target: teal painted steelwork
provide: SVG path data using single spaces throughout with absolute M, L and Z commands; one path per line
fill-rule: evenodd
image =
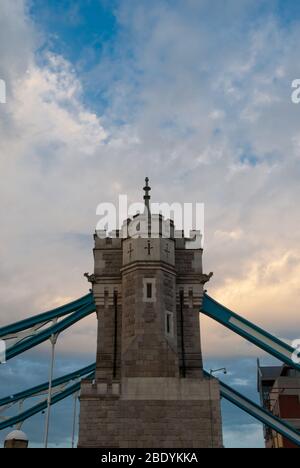
M 49 386 L 49 381 L 39 385 L 31 388 L 22 392 L 0 399 L 0 407 L 14 403 L 34 396 L 44 391 L 48 390 Z M 54 388 L 65 383 L 67 383 L 77 379 L 83 376 L 91 373 L 95 371 L 95 364 L 92 364 L 83 368 L 61 377 L 53 380 L 52 384 L 52 388 Z
M 77 310 L 84 305 L 90 304 L 94 301 L 92 293 L 89 293 L 81 298 L 74 301 L 65 305 L 44 313 L 40 314 L 10 325 L 0 328 L 0 338 L 26 330 L 36 325 L 50 321 L 56 318 L 59 318 Z
M 295 349 L 267 332 L 261 328 L 253 324 L 247 320 L 223 306 L 209 296 L 205 294 L 203 300 L 201 312 L 228 328 L 259 347 L 276 358 L 297 370 L 300 371 L 300 365 L 292 361 L 292 356 L 295 351 Z
M 13 427 L 14 425 L 18 424 L 43 411 L 47 408 L 47 400 L 46 400 L 15 416 L 4 421 L 0 422 L 0 430 L 2 430 L 9 427 Z M 59 402 L 80 390 L 81 381 L 58 393 L 51 398 L 51 406 Z M 87 378 L 92 379 L 94 375 L 94 373 L 87 376 Z
M 241 394 L 229 386 L 220 381 L 220 393 L 222 397 L 233 404 L 265 425 L 269 427 L 288 439 L 296 445 L 300 446 L 300 433 L 296 429 L 257 404 L 252 401 Z M 211 378 L 210 374 L 204 371 L 204 375 L 209 378 Z
M 273 429 L 300 447 L 300 433 L 291 426 L 273 415 L 269 412 L 233 389 L 220 381 L 220 390 L 221 396 L 259 421 L 269 427 Z M 44 410 L 47 406 L 47 402 L 44 401 L 21 413 L 0 423 L 0 430 L 11 427 L 28 419 Z M 56 386 L 62 383 L 66 383 L 81 375 L 86 375 L 88 379 L 94 379 L 95 363 L 83 369 L 76 371 L 73 373 L 55 380 Z M 80 382 L 79 382 L 53 396 L 51 402 L 52 405 L 57 403 L 80 390 Z M 42 387 L 47 389 L 48 383 L 33 388 L 23 392 L 14 397 L 22 400 L 21 395 L 32 396 L 36 395 L 38 389 Z M 209 378 L 211 377 L 209 373 L 204 371 L 204 375 Z M 6 401 L 10 399 L 8 397 L 0 401 Z
M 26 339 L 7 349 L 6 356 L 7 361 L 28 350 L 36 346 L 49 339 L 53 335 L 60 333 L 73 325 L 80 320 L 94 312 L 95 312 L 95 306 L 94 302 L 93 302 L 86 305 L 84 305 L 76 311 L 60 322 L 50 327 L 45 330 L 40 332 L 33 336 Z
M 69 317 L 41 332 L 11 347 L 7 352 L 7 360 L 45 341 L 55 334 L 59 333 L 68 328 L 78 321 L 95 311 L 95 306 L 92 294 L 88 294 L 79 300 L 67 305 L 13 325 L 0 329 L 0 337 L 9 334 L 24 330 L 38 324 L 70 313 Z M 293 348 L 231 311 L 205 294 L 203 301 L 202 312 L 259 347 L 299 371 L 300 366 L 292 361 Z M 278 432 L 296 444 L 300 446 L 300 433 L 283 421 L 277 418 L 267 411 L 220 381 L 221 396 L 269 427 Z M 44 410 L 47 406 L 47 401 L 40 403 L 16 416 L 0 423 L 0 430 L 17 424 Z M 1 399 L 0 403 L 7 404 L 23 399 L 46 389 L 49 383 L 45 383 L 14 396 Z M 53 396 L 51 404 L 57 403 L 80 389 L 80 382 Z M 74 380 L 84 369 L 55 380 L 54 386 Z M 91 372 L 88 377 L 93 379 L 95 364 L 86 368 L 87 373 Z

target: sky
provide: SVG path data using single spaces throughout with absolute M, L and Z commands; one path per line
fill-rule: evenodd
M 145 0 L 0 0 L 0 78 L 7 83 L 7 103 L 0 105 L 0 259 L 0 326 L 52 308 L 85 294 L 89 286 L 82 274 L 93 269 L 93 233 L 97 224 L 96 207 L 100 202 L 116 202 L 119 194 L 127 194 L 130 201 L 141 201 L 144 176 L 149 175 L 154 202 L 199 202 L 205 204 L 204 268 L 215 273 L 208 286 L 210 295 L 280 338 L 289 341 L 300 337 L 300 257 L 299 244 L 300 107 L 291 102 L 291 82 L 300 77 L 298 54 L 300 35 L 300 4 L 292 0 L 154 0 L 150 3 Z M 223 380 L 256 401 L 256 358 L 267 364 L 277 364 L 259 350 L 206 318 L 201 317 L 202 343 L 206 369 L 226 366 L 229 373 Z M 59 338 L 55 375 L 59 375 L 95 361 L 96 317 L 89 317 Z M 49 343 L 1 367 L 1 396 L 48 379 Z M 223 403 L 224 438 L 226 446 L 263 447 L 262 428 L 253 419 Z M 72 402 L 72 398 L 53 410 L 50 436 L 53 446 L 70 444 L 72 420 Z M 34 447 L 43 441 L 43 417 L 39 416 L 23 424 Z M 0 433 L 0 444 L 6 434 Z

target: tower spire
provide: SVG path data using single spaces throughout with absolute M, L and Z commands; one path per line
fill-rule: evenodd
M 142 189 L 145 191 L 144 199 L 145 205 L 144 215 L 145 213 L 148 217 L 148 236 L 150 239 L 151 235 L 151 220 L 150 201 L 151 196 L 150 198 L 149 192 L 151 191 L 151 187 L 149 185 L 149 179 L 147 176 L 145 179 L 146 186 Z
M 145 191 L 144 199 L 145 203 L 145 207 L 147 208 L 149 214 L 150 212 L 150 198 L 149 192 L 151 191 L 151 187 L 149 185 L 149 179 L 147 176 L 145 179 L 146 186 L 142 189 Z

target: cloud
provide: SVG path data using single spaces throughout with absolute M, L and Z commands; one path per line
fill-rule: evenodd
M 296 74 L 293 57 L 299 31 L 293 24 L 288 30 L 272 11 L 268 11 L 263 20 L 256 16 L 258 5 L 254 2 L 229 2 L 226 11 L 208 12 L 208 2 L 189 2 L 184 8 L 180 2 L 171 10 L 167 3 L 155 2 L 149 18 L 145 2 L 138 2 L 132 16 L 127 5 L 120 5 L 116 12 L 120 31 L 112 48 L 115 52 L 102 58 L 89 75 L 91 89 L 101 81 L 101 89 L 110 102 L 101 116 L 84 104 L 86 92 L 75 67 L 62 56 L 45 50 L 37 61 L 36 52 L 44 38 L 37 33 L 27 14 L 26 3 L 3 1 L 1 7 L 5 21 L 1 30 L 14 46 L 14 54 L 6 52 L 1 70 L 8 70 L 10 94 L 7 105 L 1 107 L 1 198 L 6 201 L 1 210 L 1 293 L 3 308 L 2 323 L 50 308 L 59 301 L 65 302 L 86 292 L 87 286 L 80 275 L 92 267 L 92 233 L 96 224 L 95 210 L 98 202 L 116 200 L 116 188 L 135 200 L 144 174 L 149 172 L 153 183 L 153 196 L 160 201 L 204 201 L 206 206 L 206 240 L 204 258 L 207 269 L 216 272 L 208 290 L 217 299 L 278 335 L 292 339 L 298 326 L 299 292 L 298 282 L 300 263 L 298 244 L 299 211 L 296 201 L 299 197 L 298 171 L 298 109 L 290 101 L 290 77 Z M 210 349 L 215 348 L 214 337 L 218 326 L 209 325 Z M 230 25 L 233 12 L 241 21 L 235 29 Z M 11 27 L 17 12 L 19 28 Z M 166 180 L 171 177 L 172 182 L 165 191 Z M 239 345 L 231 347 L 228 335 L 228 349 L 238 349 Z M 244 344 L 245 354 L 250 347 Z
M 204 265 L 206 271 L 214 271 L 214 277 L 208 285 L 210 294 L 225 305 L 286 340 L 296 339 L 300 329 L 299 314 L 300 299 L 299 288 L 300 259 L 299 250 L 299 107 L 291 103 L 291 82 L 300 75 L 295 57 L 300 37 L 298 22 L 278 15 L 280 2 L 228 1 L 226 7 L 212 10 L 209 1 L 163 2 L 155 0 L 150 11 L 147 1 L 120 2 L 115 8 L 117 31 L 109 46 L 100 53 L 98 63 L 92 68 L 83 70 L 56 51 L 48 48 L 47 35 L 33 24 L 26 0 L 2 0 L 0 6 L 0 78 L 6 80 L 8 90 L 7 105 L 0 105 L 0 164 L 1 178 L 0 283 L 1 325 L 51 308 L 86 293 L 89 287 L 81 274 L 93 269 L 92 236 L 97 222 L 96 207 L 100 201 L 116 201 L 118 193 L 127 193 L 130 201 L 140 201 L 143 176 L 150 175 L 154 201 L 183 201 L 206 202 Z M 207 357 L 257 356 L 258 350 L 206 318 L 202 322 L 202 341 Z M 95 339 L 95 320 L 90 318 L 62 338 L 60 352 L 71 353 Z
M 225 432 L 224 443 L 225 448 L 263 448 L 264 446 L 262 442 L 263 439 L 262 426 L 258 424 L 247 424 L 243 425 L 239 425 L 230 429 Z
M 230 1 L 226 12 L 209 12 L 207 25 L 202 19 L 208 12 L 206 2 L 191 2 L 183 9 L 180 2 L 171 10 L 167 3 L 155 2 L 149 18 L 145 3 L 139 2 L 132 16 L 126 5 L 120 5 L 116 13 L 120 26 L 120 37 L 129 37 L 127 42 L 115 40 L 115 54 L 98 63 L 90 77 L 99 82 L 103 66 L 110 65 L 102 83 L 110 102 L 105 114 L 99 116 L 84 105 L 85 91 L 73 65 L 59 55 L 45 51 L 42 60 L 36 61 L 35 54 L 41 40 L 27 14 L 25 2 L 5 2 L 1 4 L 4 19 L 2 32 L 14 46 L 14 55 L 7 52 L 1 70 L 8 70 L 10 94 L 7 105 L 1 107 L 1 171 L 3 178 L 0 197 L 7 202 L 2 207 L 1 253 L 2 299 L 5 306 L 1 320 L 5 322 L 9 312 L 12 319 L 52 306 L 58 296 L 64 302 L 87 291 L 81 275 L 91 263 L 92 232 L 96 224 L 95 209 L 99 201 L 116 200 L 115 186 L 134 199 L 146 171 L 152 176 L 154 197 L 163 201 L 182 200 L 204 201 L 206 205 L 206 228 L 205 265 L 216 272 L 209 291 L 226 304 L 273 331 L 287 336 L 298 325 L 299 291 L 298 282 L 300 263 L 298 244 L 299 211 L 296 201 L 299 197 L 297 143 L 297 109 L 289 100 L 289 77 L 296 73 L 292 58 L 299 31 L 293 25 L 287 30 L 275 15 L 269 14 L 262 20 L 255 16 L 258 6 L 244 1 L 242 7 Z M 243 26 L 228 30 L 232 13 L 236 14 Z M 85 235 L 86 243 L 78 246 L 75 235 Z M 11 28 L 17 12 L 19 20 L 18 28 Z M 173 182 L 165 191 L 165 180 L 171 176 Z M 115 115 L 126 124 L 116 126 Z M 21 302 L 26 305 L 26 311 L 20 309 Z M 219 29 L 212 28 L 213 23 L 221 25 Z

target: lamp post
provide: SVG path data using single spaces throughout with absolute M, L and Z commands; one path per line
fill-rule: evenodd
M 56 334 L 51 336 L 50 340 L 51 344 L 51 360 L 49 376 L 49 386 L 48 390 L 47 407 L 46 418 L 45 427 L 45 431 L 44 448 L 48 448 L 49 423 L 50 419 L 51 403 L 52 390 L 53 372 L 54 368 L 55 352 L 55 346 L 57 341 L 58 335 L 59 334 Z
M 212 404 L 211 385 L 211 381 L 215 373 L 222 372 L 223 372 L 225 376 L 227 373 L 227 371 L 225 367 L 222 368 L 216 369 L 215 370 L 211 369 L 210 369 L 209 388 L 209 393 L 210 407 L 211 425 L 211 448 L 214 448 L 213 437 L 213 408 Z
M 74 395 L 74 405 L 73 422 L 72 440 L 72 449 L 74 448 L 75 438 L 76 425 L 77 407 L 77 400 L 79 397 L 79 392 L 76 392 Z

